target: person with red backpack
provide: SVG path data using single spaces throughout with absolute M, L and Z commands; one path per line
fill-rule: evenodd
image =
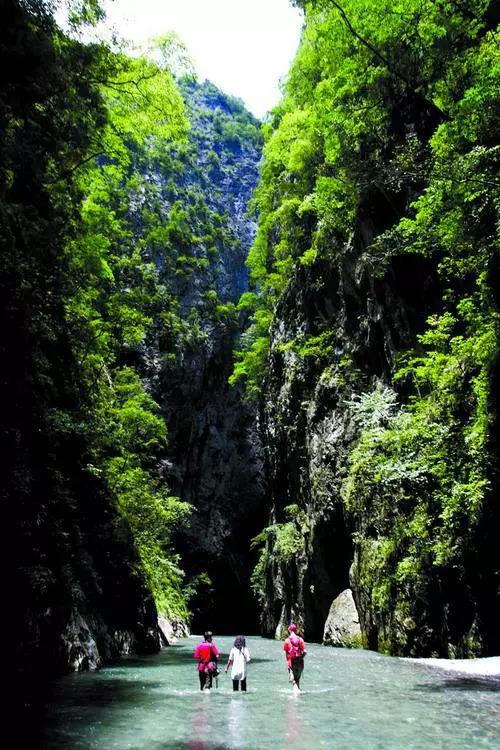
M 211 689 L 213 678 L 218 676 L 219 672 L 218 665 L 219 652 L 212 640 L 213 635 L 211 631 L 207 631 L 204 635 L 204 639 L 202 643 L 198 644 L 194 652 L 194 658 L 198 660 L 198 671 L 200 686 L 200 690 L 207 689 Z
M 285 641 L 283 648 L 285 652 L 286 661 L 289 673 L 289 681 L 294 684 L 294 689 L 300 692 L 300 681 L 304 667 L 304 657 L 307 652 L 304 641 L 297 633 L 297 626 L 292 622 L 288 628 L 289 635 Z

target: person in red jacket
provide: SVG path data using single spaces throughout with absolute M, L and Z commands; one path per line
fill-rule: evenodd
M 289 681 L 293 683 L 295 689 L 300 692 L 300 681 L 304 667 L 304 657 L 307 652 L 304 641 L 297 633 L 297 626 L 292 622 L 288 628 L 289 635 L 285 641 L 283 647 L 288 668 L 289 674 Z
M 197 666 L 200 684 L 200 690 L 212 688 L 213 677 L 219 674 L 217 661 L 219 656 L 219 652 L 212 640 L 213 635 L 211 631 L 207 631 L 204 635 L 204 639 L 202 643 L 198 644 L 194 652 L 194 658 L 198 660 L 198 666 Z

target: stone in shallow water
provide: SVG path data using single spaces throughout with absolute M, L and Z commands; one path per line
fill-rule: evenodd
M 167 646 L 176 643 L 179 638 L 189 637 L 189 630 L 187 626 L 183 621 L 176 619 L 170 619 L 162 615 L 158 615 L 158 627 L 162 646 Z
M 325 624 L 323 639 L 324 645 L 328 645 L 352 648 L 362 646 L 362 636 L 359 621 L 359 617 L 352 594 L 351 589 L 346 589 L 338 595 L 331 605 L 328 617 Z
M 77 610 L 72 610 L 69 620 L 61 635 L 60 640 L 62 646 L 63 660 L 62 668 L 66 671 L 82 671 L 98 669 L 102 663 L 102 659 L 92 632 L 87 622 Z M 95 621 L 93 630 L 97 629 Z

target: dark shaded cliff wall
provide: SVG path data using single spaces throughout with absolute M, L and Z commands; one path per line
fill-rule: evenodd
M 398 258 L 381 278 L 373 278 L 372 267 L 363 265 L 353 252 L 338 264 L 316 263 L 315 268 L 299 270 L 277 307 L 271 334 L 271 350 L 265 414 L 265 426 L 269 456 L 270 493 L 273 498 L 272 521 L 279 524 L 289 520 L 285 508 L 298 500 L 306 519 L 299 521 L 303 541 L 286 566 L 274 562 L 268 572 L 268 584 L 274 595 L 265 604 L 263 619 L 265 631 L 271 633 L 291 619 L 299 620 L 310 638 L 321 640 L 331 601 L 343 590 L 351 585 L 350 572 L 355 550 L 353 534 L 357 529 L 342 500 L 341 491 L 350 449 L 357 434 L 350 410 L 350 401 L 355 394 L 370 390 L 380 383 L 389 383 L 396 351 L 410 345 L 423 327 L 426 318 L 435 308 L 439 288 L 433 264 L 417 258 Z M 300 335 L 316 333 L 318 320 L 335 321 L 333 345 L 336 360 L 324 369 L 318 357 L 299 357 L 293 352 L 283 351 L 282 344 Z M 404 280 L 411 269 L 412 284 Z M 365 516 L 366 527 L 370 526 L 369 518 Z
M 143 580 L 130 531 L 119 516 L 103 483 L 89 472 L 88 403 L 73 348 L 64 304 L 69 284 L 66 249 L 77 221 L 81 198 L 71 175 L 55 184 L 48 179 L 53 163 L 74 165 L 84 158 L 92 127 L 99 127 L 104 117 L 100 97 L 94 88 L 78 83 L 91 71 L 91 52 L 75 43 L 62 44 L 52 20 L 41 5 L 33 3 L 29 10 L 15 2 L 2 3 L 2 29 L 0 99 L 0 273 L 1 323 L 0 348 L 2 400 L 0 437 L 2 462 L 1 492 L 9 577 L 8 662 L 18 676 L 9 689 L 25 708 L 43 697 L 42 686 L 53 673 L 97 667 L 101 662 L 136 649 L 153 650 L 158 647 L 155 606 Z

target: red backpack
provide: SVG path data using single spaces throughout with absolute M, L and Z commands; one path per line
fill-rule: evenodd
M 290 648 L 288 652 L 290 659 L 292 660 L 303 657 L 304 654 L 303 643 L 301 638 L 295 635 L 290 637 Z

